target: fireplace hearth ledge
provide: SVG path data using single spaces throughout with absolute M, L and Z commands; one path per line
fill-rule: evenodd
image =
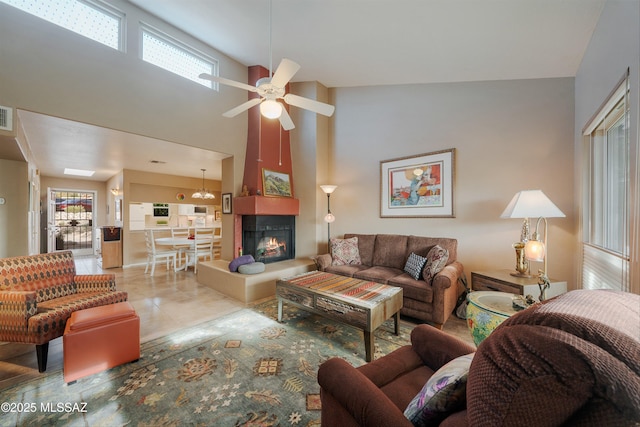
M 288 260 L 267 264 L 263 273 L 248 275 L 229 272 L 229 261 L 223 260 L 208 261 L 199 263 L 197 274 L 197 282 L 207 286 L 225 295 L 245 303 L 250 303 L 270 297 L 275 297 L 275 288 L 276 280 L 312 271 L 316 269 L 314 261 L 308 258 L 297 258 L 299 259 Z

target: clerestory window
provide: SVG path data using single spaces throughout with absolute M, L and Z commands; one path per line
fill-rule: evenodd
M 200 73 L 213 75 L 217 75 L 217 61 L 174 39 L 169 36 L 158 31 L 145 24 L 141 24 L 142 51 L 141 56 L 142 60 L 152 64 L 209 88 L 217 88 L 212 85 L 212 81 L 199 78 Z
M 97 0 L 42 0 L 37 1 L 31 0 L 0 0 L 0 1 L 88 38 L 117 50 L 123 50 L 123 28 L 124 14 L 112 7 Z

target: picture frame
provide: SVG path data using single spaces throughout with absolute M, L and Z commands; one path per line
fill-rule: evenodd
M 218 222 L 222 220 L 221 214 L 222 215 L 221 211 L 216 210 L 215 213 L 215 221 Z
M 290 176 L 288 173 L 269 170 L 263 168 L 263 196 L 282 197 L 292 197 Z
M 439 218 L 454 218 L 454 210 L 455 148 L 440 151 L 380 161 L 381 181 L 380 218 L 420 218 L 424 217 Z
M 231 214 L 232 212 L 232 194 L 230 193 L 226 193 L 222 194 L 222 213 L 225 214 Z

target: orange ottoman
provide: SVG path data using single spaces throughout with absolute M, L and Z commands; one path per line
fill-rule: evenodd
M 66 324 L 63 339 L 63 362 L 64 382 L 69 383 L 86 376 L 129 362 L 138 360 L 140 356 L 140 320 L 130 302 L 121 302 L 114 304 L 96 307 L 73 312 Z

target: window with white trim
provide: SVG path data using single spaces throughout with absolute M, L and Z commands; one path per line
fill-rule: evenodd
M 176 40 L 171 37 L 156 30 L 145 24 L 141 24 L 141 59 L 159 67 L 209 88 L 213 88 L 212 81 L 199 78 L 200 73 L 216 75 L 217 71 L 217 61 Z
M 96 0 L 91 1 L 85 0 L 0 0 L 0 1 L 69 30 L 117 50 L 123 50 L 123 28 L 124 14 L 110 6 Z
M 583 253 L 582 286 L 587 289 L 606 288 L 629 291 L 629 208 L 630 204 L 629 111 L 628 95 L 629 91 L 628 77 L 624 79 L 584 130 L 585 156 L 583 160 L 583 188 Z

